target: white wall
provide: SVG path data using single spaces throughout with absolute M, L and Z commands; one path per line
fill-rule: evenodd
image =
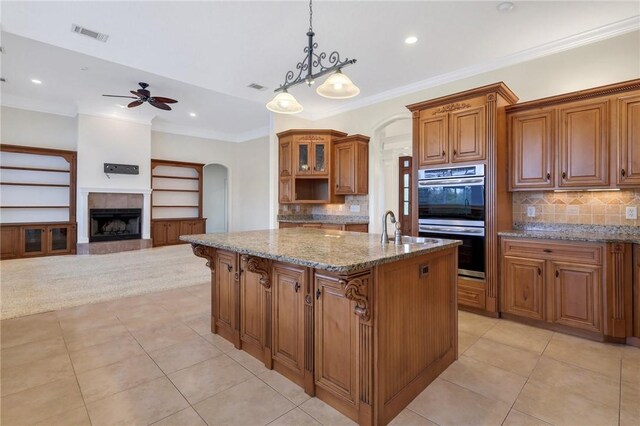
M 311 121 L 280 114 L 272 114 L 271 150 L 277 150 L 276 133 L 291 128 L 331 128 L 352 134 L 359 133 L 370 136 L 370 210 L 372 232 L 379 232 L 378 217 L 383 207 L 377 200 L 383 200 L 385 195 L 374 192 L 381 190 L 379 184 L 385 177 L 382 171 L 382 149 L 378 131 L 394 118 L 411 117 L 405 105 L 430 99 L 501 81 L 511 88 L 519 98 L 520 102 L 633 79 L 640 77 L 640 31 L 631 33 L 573 49 L 438 86 L 316 121 Z M 277 158 L 271 160 L 270 174 L 272 181 L 277 182 Z M 400 133 L 411 132 L 411 120 L 403 120 L 406 129 Z M 275 212 L 271 210 L 271 220 L 275 223 Z M 275 203 L 277 203 L 277 191 L 274 191 Z M 304 87 L 296 90 L 311 90 Z
M 30 111 L 2 106 L 1 110 L 0 123 L 0 141 L 4 144 L 71 150 L 76 150 L 77 144 L 77 118 L 73 117 Z
M 206 225 L 206 232 L 209 233 L 227 231 L 227 191 L 228 183 L 226 167 L 216 164 L 209 164 L 204 167 L 203 178 L 203 215 L 207 218 Z

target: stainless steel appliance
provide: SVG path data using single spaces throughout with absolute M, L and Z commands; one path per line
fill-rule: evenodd
M 445 238 L 461 240 L 463 244 L 458 248 L 459 256 L 458 262 L 459 274 L 470 277 L 485 279 L 485 187 L 484 164 L 458 167 L 423 170 L 418 170 L 419 235 L 426 237 Z

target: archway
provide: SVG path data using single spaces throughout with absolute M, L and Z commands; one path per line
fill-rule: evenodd
M 227 167 L 219 164 L 209 164 L 204 166 L 203 179 L 203 215 L 207 218 L 206 225 L 206 233 L 223 232 L 227 232 L 229 227 L 228 212 L 229 198 L 228 194 L 229 180 Z

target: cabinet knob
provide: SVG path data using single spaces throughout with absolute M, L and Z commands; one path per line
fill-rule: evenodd
M 544 249 L 542 250 L 546 253 L 552 253 L 552 250 L 550 249 Z
M 316 291 L 316 299 L 319 299 L 321 295 L 321 291 L 322 290 L 318 289 Z
M 442 153 L 442 157 L 443 157 L 447 154 L 446 153 L 443 149 Z
M 626 173 L 625 170 L 626 169 L 621 169 L 621 175 L 624 177 Z
M 228 264 L 227 266 L 228 272 L 231 272 L 233 268 L 232 265 Z
M 541 268 L 537 268 L 537 272 L 540 277 L 542 270 L 541 272 Z
M 565 179 L 566 179 L 566 172 L 562 172 L 562 178 Z
M 453 151 L 453 155 L 456 156 L 457 154 L 457 150 L 454 149 Z
M 299 292 L 300 286 L 299 282 L 295 282 L 294 289 L 297 294 L 298 290 Z
M 550 180 L 551 175 L 549 174 L 551 173 L 547 172 L 546 177 L 547 180 Z

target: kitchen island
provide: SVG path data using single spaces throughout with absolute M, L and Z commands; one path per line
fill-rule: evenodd
M 211 272 L 212 293 L 211 330 L 303 387 L 306 393 L 319 398 L 362 425 L 386 425 L 457 357 L 457 247 L 460 241 L 436 239 L 420 241 L 405 239 L 402 244 L 381 244 L 379 235 L 316 229 L 292 228 L 286 229 L 184 236 L 180 238 L 191 243 L 195 255 L 206 259 Z

